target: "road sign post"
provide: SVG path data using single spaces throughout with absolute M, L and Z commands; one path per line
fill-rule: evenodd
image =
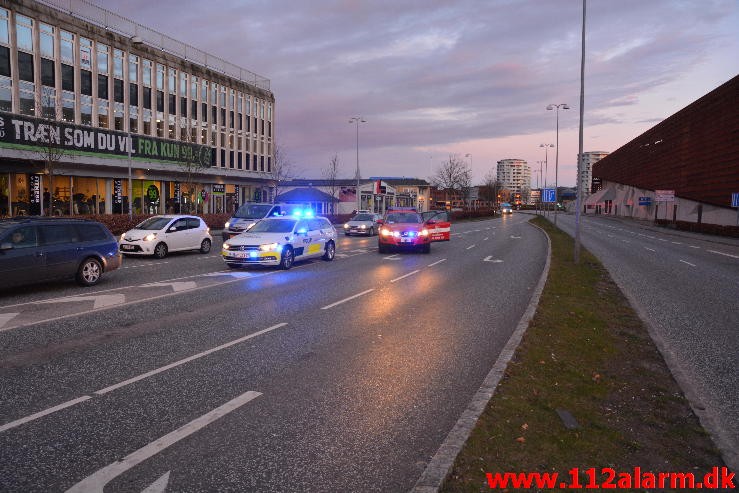
M 739 192 L 735 193 L 732 193 L 732 206 L 733 208 L 737 208 L 737 226 L 739 226 Z

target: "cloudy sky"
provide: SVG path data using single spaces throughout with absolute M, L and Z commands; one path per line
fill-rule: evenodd
M 356 164 L 356 127 L 348 121 L 354 115 L 366 119 L 359 129 L 359 157 L 362 176 L 401 176 L 426 178 L 453 153 L 469 162 L 476 183 L 503 158 L 524 158 L 536 171 L 546 152 L 539 145 L 556 143 L 555 112 L 545 110 L 549 103 L 567 103 L 572 109 L 559 111 L 559 185 L 574 185 L 578 144 L 582 2 L 578 0 L 219 0 L 215 1 L 149 0 L 98 0 L 98 5 L 270 79 L 276 99 L 276 137 L 281 150 L 305 178 L 318 177 L 334 155 L 339 157 L 341 177 L 353 177 Z M 589 0 L 587 5 L 584 151 L 612 151 L 739 73 L 739 0 Z M 555 149 L 548 151 L 549 182 L 554 180 Z

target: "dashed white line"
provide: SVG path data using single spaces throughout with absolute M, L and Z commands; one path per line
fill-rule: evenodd
M 428 267 L 431 267 L 441 263 L 447 260 L 448 259 L 442 259 L 428 265 Z
M 684 263 L 693 267 L 696 267 L 696 265 L 691 263 L 684 260 L 680 260 L 680 262 Z
M 390 282 L 393 283 L 408 277 L 413 275 L 419 272 L 419 270 L 416 270 L 409 273 L 399 277 L 391 280 Z
M 137 268 L 144 267 L 148 267 L 154 265 L 161 265 L 171 263 L 168 261 L 164 261 L 166 262 L 155 262 L 143 264 L 139 264 L 135 265 L 121 267 L 121 269 Z
M 681 245 L 683 244 L 681 242 L 677 242 L 673 241 L 672 243 L 671 241 L 672 244 Z
M 469 250 L 475 247 L 476 245 L 473 244 L 466 248 L 466 250 Z
M 708 252 L 715 253 L 720 255 L 727 256 L 733 258 L 739 258 L 739 256 L 731 254 L 718 251 L 711 250 L 707 250 Z
M 656 252 L 656 250 L 651 248 L 645 247 L 643 247 L 647 250 L 652 252 Z
M 490 238 L 488 237 L 486 237 L 482 240 L 485 241 L 486 241 Z
M 698 246 L 690 245 L 690 248 L 699 249 L 702 247 Z
M 373 289 L 369 289 L 349 297 L 338 301 L 329 305 L 323 307 L 320 309 L 324 310 L 332 308 L 338 305 L 354 299 L 374 291 L 374 287 Z
M 93 397 L 85 395 L 50 408 L 16 420 L 0 426 L 0 433 L 34 420 L 63 409 L 70 407 L 90 399 Z

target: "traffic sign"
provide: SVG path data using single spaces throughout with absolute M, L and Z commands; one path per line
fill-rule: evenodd
M 651 204 L 651 197 L 639 197 L 638 202 L 639 205 L 643 205 L 650 206 Z
M 732 193 L 732 207 L 735 207 L 739 208 L 739 193 Z
M 555 190 L 555 189 L 550 188 L 546 188 L 544 189 L 543 190 L 543 202 L 546 203 L 554 203 L 556 200 L 555 195 L 556 197 Z
M 675 198 L 675 190 L 655 190 L 655 201 L 660 202 L 674 202 Z

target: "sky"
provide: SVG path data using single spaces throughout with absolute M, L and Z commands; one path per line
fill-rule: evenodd
M 97 5 L 267 78 L 276 100 L 274 137 L 281 152 L 300 178 L 320 178 L 334 155 L 339 159 L 339 177 L 355 177 L 358 146 L 361 177 L 384 176 L 428 178 L 452 155 L 471 166 L 474 183 L 479 185 L 500 159 L 525 159 L 536 175 L 545 159 L 549 182 L 565 186 L 575 185 L 579 133 L 582 0 L 228 0 L 206 1 L 160 0 L 97 0 Z M 612 152 L 739 73 L 739 0 L 587 0 L 583 150 Z M 547 111 L 548 104 L 568 104 L 570 110 Z M 357 126 L 349 122 L 353 116 L 362 116 L 357 147 Z M 558 147 L 546 149 L 540 145 L 558 143 Z

